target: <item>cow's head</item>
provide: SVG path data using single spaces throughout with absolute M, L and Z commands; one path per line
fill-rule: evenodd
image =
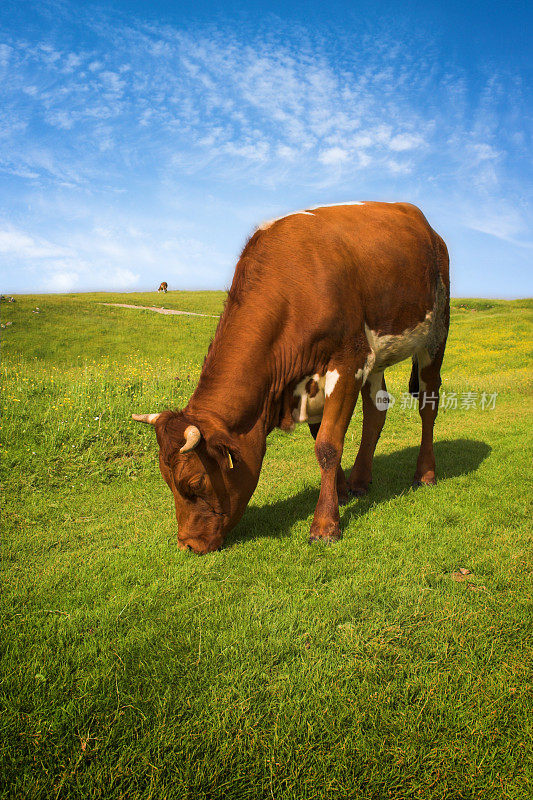
M 221 548 L 225 534 L 239 521 L 257 484 L 262 454 L 256 469 L 257 455 L 246 437 L 231 436 L 221 422 L 210 420 L 196 423 L 183 412 L 166 411 L 159 414 L 132 415 L 134 419 L 154 426 L 160 450 L 159 455 L 160 471 L 174 497 L 178 527 L 178 546 L 201 554 Z

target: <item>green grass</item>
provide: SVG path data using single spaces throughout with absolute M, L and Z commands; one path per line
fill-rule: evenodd
M 341 510 L 344 538 L 331 548 L 306 543 L 320 481 L 311 437 L 303 425 L 292 435 L 271 434 L 260 483 L 247 511 L 222 551 L 202 558 L 177 550 L 172 498 L 158 473 L 154 431 L 130 422 L 130 414 L 183 406 L 194 387 L 217 319 L 163 315 L 99 305 L 97 301 L 151 304 L 217 314 L 223 305 L 223 292 L 129 295 L 19 296 L 14 304 L 2 303 L 2 356 L 3 573 L 0 796 L 18 798 L 169 798 L 257 800 L 323 800 L 401 798 L 527 798 L 532 796 L 533 627 L 531 535 L 531 301 L 455 300 L 442 387 L 444 391 L 499 393 L 494 410 L 452 408 L 439 416 L 435 433 L 439 483 L 435 489 L 410 491 L 421 430 L 417 412 L 400 408 L 411 366 L 405 363 L 388 372 L 388 389 L 397 396 L 378 447 L 371 494 Z M 346 440 L 344 467 L 355 458 L 361 419 L 359 406 Z M 463 566 L 471 571 L 460 583 L 452 575 Z

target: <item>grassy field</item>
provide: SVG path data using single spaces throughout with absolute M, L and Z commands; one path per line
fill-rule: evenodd
M 388 388 L 396 398 L 377 450 L 372 493 L 340 510 L 344 538 L 332 547 L 307 544 L 308 532 L 318 494 L 319 472 L 306 425 L 290 435 L 270 435 L 261 480 L 245 516 L 220 552 L 201 557 L 178 551 L 172 497 L 158 473 L 154 430 L 130 422 L 130 414 L 183 406 L 194 387 L 217 319 L 157 314 L 99 305 L 99 301 L 154 304 L 216 315 L 222 308 L 223 292 L 129 295 L 18 296 L 15 304 L 2 303 L 2 360 L 3 569 L 0 797 L 18 798 L 186 798 L 202 800 L 355 800 L 401 798 L 515 799 L 532 797 L 533 628 L 531 522 L 531 301 L 455 301 L 443 378 L 445 393 L 457 392 L 458 406 L 441 412 L 436 425 L 437 488 L 410 491 L 420 436 L 418 412 L 401 407 L 411 365 L 406 363 L 388 372 Z M 361 418 L 359 405 L 347 437 L 343 463 L 349 469 L 356 454 Z M 483 392 L 495 401 L 494 408 L 481 408 Z

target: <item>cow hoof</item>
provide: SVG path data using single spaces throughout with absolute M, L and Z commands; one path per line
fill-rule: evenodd
M 342 535 L 339 524 L 335 523 L 325 526 L 317 526 L 313 523 L 310 533 L 309 543 L 321 542 L 327 544 L 331 544 L 339 540 Z
M 360 485 L 361 486 L 355 486 L 351 487 L 350 491 L 353 496 L 359 498 L 366 496 L 369 492 L 369 487 Z
M 412 484 L 412 489 L 415 490 L 421 487 L 434 486 L 438 483 L 435 478 L 433 478 L 426 480 L 415 478 Z
M 347 505 L 350 501 L 350 493 L 348 492 L 344 492 L 340 494 L 338 494 L 338 500 L 339 506 L 343 506 Z
M 332 536 L 328 537 L 318 536 L 309 536 L 309 544 L 313 544 L 320 543 L 328 546 L 333 544 L 337 542 L 342 536 Z

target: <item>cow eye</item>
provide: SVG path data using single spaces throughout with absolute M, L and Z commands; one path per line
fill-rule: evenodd
M 203 476 L 188 481 L 184 480 L 180 481 L 178 487 L 181 494 L 190 501 L 195 501 L 199 495 L 201 495 L 205 487 Z

